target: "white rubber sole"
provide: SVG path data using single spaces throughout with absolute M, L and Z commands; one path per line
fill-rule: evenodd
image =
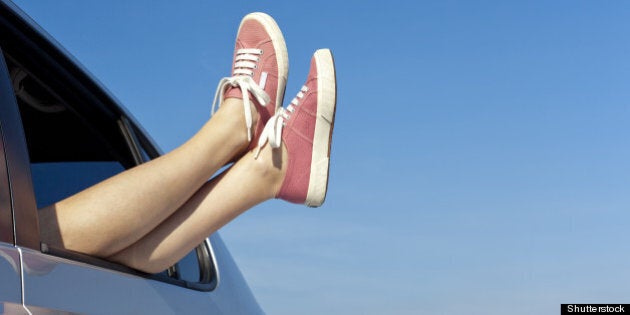
M 285 40 L 279 27 L 273 18 L 267 14 L 260 12 L 247 14 L 243 19 L 238 30 L 239 33 L 244 22 L 249 19 L 253 19 L 262 24 L 266 31 L 270 35 L 276 54 L 276 58 L 278 66 L 278 81 L 277 94 L 275 108 L 276 111 L 282 107 L 288 78 L 289 65 L 288 58 L 288 53 Z
M 317 98 L 317 116 L 315 128 L 311 166 L 307 196 L 304 205 L 311 207 L 317 207 L 324 203 L 327 191 L 329 173 L 331 140 L 333 131 L 336 106 L 336 77 L 333 57 L 330 49 L 320 49 L 315 52 L 314 56 L 317 69 L 317 83 L 318 89 Z

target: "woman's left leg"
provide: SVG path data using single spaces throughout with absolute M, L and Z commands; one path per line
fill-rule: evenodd
M 255 160 L 252 153 L 248 153 L 230 168 L 201 187 L 184 205 L 165 221 L 139 241 L 108 258 L 108 259 L 146 272 L 153 273 L 159 272 L 174 264 L 211 234 L 242 213 L 258 204 L 275 197 L 282 183 L 287 166 L 280 161 L 287 161 L 286 151 L 267 148 L 262 150 L 259 157 Z M 284 158 L 279 155 L 285 154 Z

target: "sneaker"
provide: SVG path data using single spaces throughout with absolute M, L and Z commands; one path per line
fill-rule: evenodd
M 283 142 L 288 153 L 287 171 L 282 185 L 276 197 L 294 203 L 301 203 L 311 207 L 318 207 L 323 203 L 327 192 L 331 140 L 334 123 L 336 100 L 336 84 L 334 62 L 330 50 L 326 49 L 317 50 L 311 60 L 311 67 L 305 84 L 286 110 L 282 109 L 268 122 L 260 138 L 255 156 L 256 158 L 261 148 L 268 142 L 272 148 L 279 148 Z
M 277 24 L 272 17 L 264 13 L 257 12 L 246 15 L 241 22 L 237 34 L 234 54 L 232 76 L 221 79 L 217 88 L 212 107 L 212 114 L 225 98 L 233 97 L 243 99 L 246 124 L 251 149 L 266 123 L 276 112 L 282 106 L 288 74 L 288 54 L 284 38 Z M 257 110 L 260 117 L 252 135 L 252 116 L 250 104 L 251 100 Z

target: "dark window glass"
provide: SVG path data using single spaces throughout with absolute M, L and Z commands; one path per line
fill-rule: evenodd
M 40 163 L 32 163 L 31 168 L 33 184 L 38 208 L 43 207 L 64 199 L 72 195 L 104 180 L 124 170 L 124 167 L 119 163 L 115 161 L 109 162 L 62 162 Z
M 12 81 L 22 120 L 31 162 L 32 179 L 38 207 L 43 207 L 63 199 L 126 169 L 119 161 L 127 160 L 126 165 L 129 165 L 130 150 L 125 146 L 116 145 L 123 142 L 122 134 L 115 120 L 102 120 L 103 115 L 96 115 L 97 120 L 93 120 L 82 114 L 89 106 L 67 102 L 52 88 L 39 79 L 36 75 L 22 67 L 16 61 L 10 61 L 9 66 Z M 73 108 L 72 104 L 79 106 Z
M 192 250 L 178 263 L 177 268 L 179 275 L 180 279 L 190 282 L 200 282 L 200 268 L 197 254 L 196 250 Z

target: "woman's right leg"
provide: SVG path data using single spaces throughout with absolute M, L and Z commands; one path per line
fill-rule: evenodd
M 43 241 L 50 245 L 98 256 L 108 256 L 135 242 L 153 229 L 183 204 L 223 165 L 246 150 L 248 144 L 243 115 L 242 100 L 228 99 L 220 109 L 202 128 L 199 132 L 183 145 L 171 152 L 156 159 L 126 171 L 59 202 L 40 210 L 41 233 Z

